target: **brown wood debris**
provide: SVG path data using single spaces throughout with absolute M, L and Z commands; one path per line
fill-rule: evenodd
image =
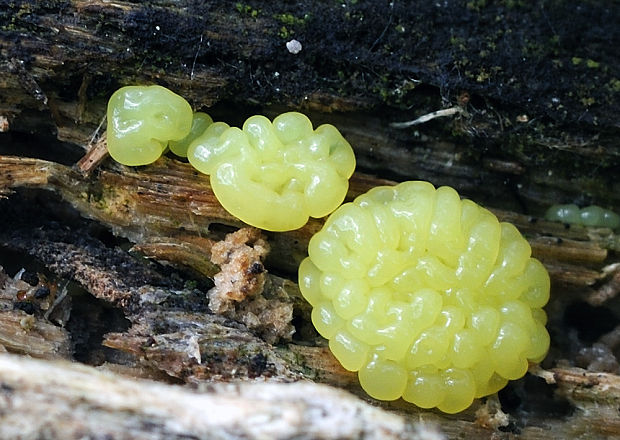
M 242 323 L 251 331 L 256 333 L 267 342 L 273 343 L 283 339 L 289 339 L 295 330 L 291 323 L 293 316 L 293 303 L 287 295 L 277 295 L 281 290 L 270 287 L 265 289 L 265 284 L 268 279 L 263 262 L 269 251 L 269 245 L 257 228 L 243 228 L 226 235 L 225 239 L 214 244 L 211 249 L 211 261 L 222 269 L 213 277 L 215 286 L 208 293 L 210 310 L 217 314 L 222 315 Z
M 160 262 L 170 263 L 178 267 L 182 267 L 196 272 L 203 277 L 213 278 L 215 274 L 219 272 L 220 268 L 210 260 L 210 255 L 214 240 L 204 237 L 185 234 L 180 234 L 175 237 L 151 237 L 146 239 L 141 243 L 135 244 L 131 249 L 142 254 L 146 257 L 154 259 Z
M 245 300 L 250 300 L 261 293 L 264 287 L 266 277 L 263 261 L 269 250 L 269 245 L 261 235 L 260 230 L 253 228 L 242 228 L 235 232 L 227 235 L 225 239 L 214 244 L 211 250 L 211 261 L 219 266 L 221 270 L 214 277 L 215 287 L 209 291 L 210 309 L 217 314 L 224 314 L 235 308 L 235 303 L 239 303 Z
M 588 298 L 588 302 L 593 305 L 600 305 L 617 296 L 620 292 L 620 263 L 615 263 L 603 268 L 603 270 L 605 281 L 597 290 L 593 291 Z
M 67 304 L 63 300 L 57 286 L 48 287 L 46 283 L 40 282 L 35 273 L 30 275 L 36 281 L 29 283 L 18 277 L 8 277 L 0 265 L 0 351 L 7 351 L 47 359 L 62 358 L 69 359 L 71 354 L 69 335 L 65 329 L 57 324 L 64 324 L 64 312 L 59 315 L 61 322 L 52 322 L 49 318 L 51 313 L 62 309 L 66 310 Z
M 8 194 L 14 187 L 38 187 L 58 192 L 84 215 L 104 223 L 118 234 L 138 243 L 147 243 L 155 237 L 174 237 L 179 244 L 183 237 L 207 234 L 207 238 L 223 238 L 216 225 L 222 224 L 240 227 L 245 225 L 223 209 L 210 189 L 207 177 L 195 171 L 190 165 L 164 157 L 148 167 L 139 170 L 114 164 L 111 169 L 103 169 L 95 176 L 87 178 L 65 166 L 40 160 L 0 156 L 0 193 Z M 599 270 L 584 267 L 583 262 L 599 265 L 605 260 L 608 250 L 617 248 L 616 240 L 610 239 L 608 234 L 592 234 L 588 228 L 576 226 L 568 228 L 561 223 L 542 221 L 534 217 L 501 210 L 492 210 L 501 220 L 511 222 L 521 230 L 531 242 L 534 255 L 546 263 L 550 272 L 563 282 L 580 286 L 592 285 L 604 275 Z M 298 265 L 305 256 L 308 240 L 322 225 L 321 220 L 311 219 L 302 229 L 283 233 L 268 233 L 267 237 L 272 250 L 266 262 L 267 266 L 294 273 Z M 348 200 L 375 186 L 395 183 L 356 172 L 351 180 Z
M 230 386 L 210 386 L 206 392 L 196 392 L 184 388 L 152 382 L 131 380 L 79 364 L 44 362 L 0 353 L 0 438 L 40 439 L 43 432 L 47 439 L 77 440 L 87 437 L 123 439 L 172 439 L 207 438 L 224 440 L 233 439 L 342 439 L 411 440 L 423 438 L 421 428 L 415 428 L 406 418 L 377 409 L 344 392 L 316 384 L 302 382 L 291 384 L 250 384 Z M 429 430 L 438 440 L 442 437 Z

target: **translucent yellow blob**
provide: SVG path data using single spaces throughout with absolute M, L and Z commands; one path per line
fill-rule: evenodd
M 456 192 L 448 187 L 435 188 L 428 182 L 406 182 L 393 187 L 377 187 L 333 212 L 322 229 L 309 242 L 309 255 L 299 267 L 299 284 L 303 294 L 313 307 L 312 320 L 318 332 L 328 340 L 331 351 L 346 369 L 358 372 L 360 383 L 370 396 L 383 400 L 404 399 L 424 408 L 436 407 L 447 413 L 463 411 L 476 398 L 495 393 L 509 382 L 525 375 L 529 362 L 541 362 L 549 349 L 549 336 L 545 328 L 546 316 L 542 309 L 549 297 L 549 275 L 540 262 L 531 257 L 530 246 L 513 225 L 499 222 L 492 213 L 468 200 L 461 200 Z
M 341 204 L 348 190 L 348 180 L 355 168 L 355 160 L 352 148 L 335 127 L 325 124 L 314 130 L 310 121 L 305 115 L 293 111 L 276 117 L 273 122 L 262 116 L 253 116 L 246 121 L 241 129 L 221 123 L 213 124 L 189 146 L 187 156 L 191 164 L 200 171 L 210 175 L 211 186 L 218 200 L 228 212 L 250 225 L 272 231 L 283 231 L 301 228 L 308 220 L 309 216 L 318 218 L 328 214 Z
M 194 112 L 192 122 L 190 133 L 180 140 L 176 141 L 169 141 L 169 147 L 172 152 L 178 156 L 183 157 L 187 157 L 187 151 L 190 144 L 197 138 L 202 135 L 213 122 L 212 118 L 208 114 L 201 112 Z
M 151 86 L 127 86 L 116 91 L 109 100 L 107 112 L 107 146 L 111 157 L 118 162 L 131 166 L 145 165 L 153 162 L 159 158 L 171 140 L 180 140 L 189 134 L 192 123 L 192 109 L 185 99 L 165 88 L 157 85 Z

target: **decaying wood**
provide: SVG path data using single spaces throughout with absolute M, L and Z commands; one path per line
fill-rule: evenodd
M 616 263 L 603 268 L 603 272 L 608 276 L 606 282 L 591 294 L 588 299 L 589 304 L 600 305 L 617 296 L 620 292 L 620 264 Z
M 354 374 L 344 371 L 324 346 L 307 344 L 315 339 L 311 329 L 298 328 L 305 345 L 291 343 L 274 347 L 238 323 L 210 313 L 205 293 L 168 285 L 155 270 L 138 264 L 123 251 L 109 249 L 94 241 L 88 241 L 88 247 L 80 247 L 80 233 L 68 237 L 67 232 L 51 230 L 30 236 L 14 231 L 2 238 L 4 245 L 26 252 L 46 263 L 54 272 L 79 282 L 93 295 L 120 306 L 131 323 L 129 330 L 109 333 L 104 339 L 104 345 L 131 356 L 124 361 L 143 376 L 155 377 L 159 370 L 174 379 L 197 384 L 260 378 L 278 381 L 312 380 L 342 387 L 364 397 Z M 185 178 L 192 179 L 192 168 L 166 159 L 158 172 L 138 172 L 117 166 L 86 177 L 60 165 L 32 159 L 0 157 L 0 170 L 6 171 L 0 181 L 7 193 L 23 186 L 33 186 L 58 192 L 86 216 L 97 219 L 120 231 L 128 230 L 134 239 L 146 237 L 147 247 L 157 249 L 157 236 L 172 232 L 170 225 L 184 220 L 174 216 L 187 208 L 188 199 L 198 187 L 198 183 L 182 197 Z M 504 212 L 497 213 L 523 227 L 530 240 L 534 250 L 550 269 L 556 281 L 579 289 L 609 275 L 603 266 L 609 260 L 606 246 L 613 242 L 583 228 L 566 228 L 562 225 L 540 221 L 532 222 L 530 217 Z M 480 418 L 473 416 L 484 404 L 478 403 L 457 418 L 422 412 L 408 405 L 383 403 L 384 408 L 425 417 L 439 424 L 450 437 L 466 431 L 479 438 L 492 435 L 498 431 L 486 431 Z M 207 260 L 220 233 L 210 233 L 207 228 L 212 215 L 205 209 L 195 216 L 193 223 L 204 225 L 204 229 L 188 226 L 180 235 L 160 239 L 164 249 L 169 249 L 171 241 L 188 243 L 182 252 L 193 254 L 189 261 Z M 520 431 L 520 438 L 546 438 L 551 430 L 572 435 L 574 426 L 585 423 L 581 412 L 576 412 L 569 424 L 528 415 L 528 425 Z M 118 185 L 115 192 L 100 193 L 96 203 L 82 193 L 84 188 L 95 188 L 110 180 L 117 183 L 140 181 L 146 198 L 122 192 L 123 184 Z M 301 299 L 296 284 L 268 274 L 268 285 L 286 295 L 308 323 L 308 308 Z M 373 184 L 373 177 L 359 175 L 352 183 L 352 195 Z M 597 401 L 597 407 L 588 408 L 603 419 L 610 410 L 613 400 Z M 133 197 L 131 210 L 105 211 L 101 208 Z M 271 245 L 309 239 L 309 233 L 303 229 L 287 242 L 272 240 Z M 572 379 L 556 381 L 555 386 L 591 386 L 585 383 L 573 385 Z M 590 265 L 591 278 L 583 278 L 584 264 Z M 168 210 L 154 209 L 166 203 L 171 206 Z M 519 421 L 508 416 L 508 426 Z M 176 253 L 163 253 L 168 257 Z
M 214 242 L 210 238 L 186 234 L 181 234 L 176 237 L 153 237 L 145 239 L 144 241 L 133 246 L 132 250 L 138 252 L 162 262 L 169 262 L 181 267 L 185 267 L 195 271 L 202 276 L 211 278 L 219 271 L 219 267 L 210 261 L 210 252 Z
M 58 309 L 67 309 L 67 304 L 61 304 L 63 299 L 57 288 L 50 288 L 36 280 L 35 284 L 31 285 L 21 279 L 9 277 L 0 265 L 0 351 L 8 351 L 38 358 L 54 359 L 59 358 L 70 359 L 71 353 L 69 334 L 65 329 L 49 319 L 51 313 Z M 66 318 L 62 318 L 60 324 L 65 324 Z
M 156 438 L 277 439 L 353 439 L 442 439 L 441 435 L 416 424 L 422 422 L 434 424 L 438 416 L 431 412 L 410 419 L 390 414 L 368 405 L 344 392 L 306 382 L 290 384 L 263 383 L 228 385 L 210 385 L 202 393 L 174 386 L 132 380 L 74 363 L 55 363 L 38 361 L 7 354 L 0 354 L 0 410 L 0 434 L 4 438 L 36 439 L 43 435 L 50 439 L 79 439 L 86 435 L 126 439 Z M 597 439 L 615 435 L 618 431 L 617 417 L 604 413 L 618 403 L 620 386 L 616 376 L 574 369 L 537 372 L 545 380 L 558 385 L 559 392 L 566 395 L 580 407 L 568 423 L 549 417 L 541 427 L 524 427 L 520 437 L 533 439 L 586 437 Z M 467 422 L 455 420 L 448 433 L 452 436 L 467 435 L 481 438 L 485 431 Z M 602 398 L 611 403 L 609 409 L 596 407 Z
M 342 130 L 355 148 L 361 168 L 406 179 L 413 177 L 451 186 L 475 199 L 490 198 L 511 208 L 525 202 L 533 213 L 555 202 L 581 199 L 612 207 L 620 203 L 613 175 L 618 163 L 618 58 L 615 47 L 620 9 L 617 5 L 567 0 L 542 5 L 537 3 L 379 3 L 372 1 L 341 2 L 323 1 L 299 3 L 159 1 L 152 4 L 124 1 L 79 0 L 68 2 L 3 2 L 0 17 L 0 118 L 4 118 L 9 131 L 47 130 L 80 148 L 98 142 L 108 96 L 120 85 L 151 83 L 166 85 L 188 99 L 196 109 L 211 107 L 217 118 L 238 124 L 255 110 L 270 116 L 284 109 L 303 109 L 316 123 L 331 122 Z M 455 113 L 405 130 L 391 127 L 391 123 L 449 112 Z M 294 38 L 302 43 L 303 51 L 292 54 L 285 44 Z M 577 9 L 582 20 L 573 20 Z
M 40 160 L 0 156 L 0 192 L 9 193 L 11 188 L 24 187 L 38 187 L 58 192 L 84 215 L 104 223 L 118 234 L 138 243 L 146 242 L 159 235 L 175 237 L 179 247 L 187 233 L 209 235 L 209 225 L 220 223 L 240 227 L 244 224 L 226 212 L 220 205 L 210 188 L 207 177 L 199 174 L 190 165 L 166 158 L 162 158 L 149 167 L 139 170 L 119 166 L 101 171 L 96 177 L 84 177 L 65 166 Z M 534 217 L 501 210 L 493 210 L 501 220 L 509 221 L 517 226 L 532 242 L 534 255 L 547 263 L 550 273 L 563 282 L 588 287 L 604 277 L 600 270 L 609 250 L 620 250 L 620 239 L 608 229 L 603 229 L 601 234 L 592 234 L 590 229 L 578 226 L 568 228 L 561 223 L 541 221 Z M 268 235 L 272 249 L 267 265 L 294 273 L 298 265 L 305 256 L 309 239 L 321 226 L 321 220 L 312 219 L 302 228 L 295 231 Z M 395 183 L 390 181 L 356 173 L 352 179 L 348 199 L 352 198 L 373 186 Z M 599 266 L 599 270 L 585 268 L 582 263 L 591 263 Z M 197 264 L 196 271 L 206 271 L 202 264 Z M 150 252 L 160 252 L 151 246 Z M 170 248 L 162 245 L 162 252 Z
M 210 386 L 207 392 L 196 392 L 183 388 L 151 382 L 130 380 L 78 364 L 42 362 L 0 353 L 0 437 L 5 438 L 65 440 L 89 438 L 138 439 L 172 439 L 205 438 L 224 440 L 241 439 L 389 439 L 443 439 L 441 435 L 422 437 L 426 433 L 423 427 L 414 428 L 413 424 L 402 417 L 381 411 L 341 391 L 310 383 L 280 384 L 249 384 L 230 386 Z
M 620 203 L 618 185 L 618 23 L 620 5 L 592 1 L 522 2 L 281 2 L 107 1 L 79 0 L 68 2 L 0 2 L 0 204 L 19 209 L 13 220 L 0 220 L 0 250 L 13 253 L 4 262 L 35 265 L 56 286 L 78 283 L 89 303 L 79 306 L 80 294 L 68 294 L 55 315 L 20 280 L 0 273 L 0 292 L 0 350 L 40 357 L 85 360 L 129 377 L 151 377 L 163 382 L 192 384 L 205 392 L 113 377 L 83 366 L 40 362 L 0 354 L 0 437 L 43 438 L 188 438 L 442 438 L 439 434 L 418 430 L 416 421 L 435 422 L 449 438 L 608 438 L 620 435 L 617 419 L 620 273 L 618 231 L 564 225 L 539 219 L 553 203 L 597 204 L 617 210 Z M 309 322 L 309 309 L 294 281 L 296 269 L 321 221 L 313 220 L 298 231 L 265 234 L 271 250 L 264 263 L 265 287 L 252 306 L 242 303 L 227 317 L 212 314 L 207 294 L 219 269 L 211 249 L 229 233 L 245 226 L 217 203 L 206 178 L 184 163 L 165 157 L 148 167 L 128 168 L 106 161 L 103 123 L 107 98 L 120 85 L 152 83 L 166 85 L 215 118 L 238 126 L 250 114 L 303 110 L 315 124 L 334 123 L 354 147 L 360 172 L 353 175 L 348 200 L 374 186 L 418 178 L 449 185 L 518 226 L 552 277 L 552 297 L 547 309 L 553 344 L 546 362 L 503 392 L 455 416 L 417 409 L 403 402 L 372 402 L 374 409 L 346 394 L 299 381 L 315 381 L 345 389 L 367 400 L 354 374 L 341 369 Z M 296 332 L 292 340 L 286 331 L 268 333 L 249 324 L 260 321 L 262 308 L 275 307 L 278 322 L 290 325 L 290 307 Z M 295 38 L 303 44 L 301 52 L 288 52 L 286 43 Z M 75 213 L 52 192 L 93 222 L 75 221 Z M 226 386 L 223 382 L 296 382 Z M 589 321 L 574 312 L 584 309 L 596 315 Z M 394 128 L 398 121 L 416 121 L 410 128 Z M 132 244 L 105 237 L 108 229 Z M 256 278 L 238 274 L 246 286 Z M 44 198 L 47 207 L 30 210 Z
M 14 353 L 19 353 L 32 356 L 38 358 L 70 358 L 70 342 L 67 332 L 63 329 L 55 325 L 33 317 L 22 311 L 2 311 L 0 314 L 0 347 L 4 350 Z
M 218 314 L 225 314 L 235 307 L 235 304 L 254 297 L 260 294 L 264 288 L 266 278 L 263 263 L 264 258 L 269 252 L 269 244 L 262 235 L 260 230 L 253 228 L 242 228 L 226 236 L 224 240 L 217 242 L 211 249 L 211 261 L 219 266 L 221 270 L 214 277 L 215 287 L 209 292 L 209 301 L 211 309 Z

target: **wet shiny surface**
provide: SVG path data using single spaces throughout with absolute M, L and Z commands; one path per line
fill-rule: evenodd
M 322 230 L 310 240 L 308 258 L 301 263 L 298 281 L 303 294 L 313 307 L 312 320 L 318 332 L 328 340 L 331 351 L 346 369 L 358 372 L 361 385 L 372 397 L 384 400 L 402 398 L 424 408 L 437 407 L 444 412 L 453 413 L 467 408 L 475 398 L 494 393 L 510 381 L 526 374 L 529 361 L 539 362 L 545 356 L 549 346 L 549 336 L 545 328 L 546 316 L 542 308 L 549 298 L 549 276 L 540 262 L 530 257 L 530 246 L 513 225 L 499 222 L 492 213 L 468 200 L 461 200 L 456 192 L 448 187 L 435 188 L 427 182 L 406 182 L 394 187 L 378 187 L 337 209 L 329 218 Z
M 188 158 L 191 164 L 200 171 L 211 176 L 211 184 L 216 196 L 225 209 L 246 223 L 266 230 L 281 231 L 297 229 L 304 225 L 310 217 L 323 217 L 331 212 L 342 203 L 348 189 L 348 181 L 355 167 L 354 151 L 334 126 L 326 124 L 313 130 L 311 122 L 305 115 L 293 111 L 276 117 L 273 122 L 263 116 L 253 116 L 246 121 L 242 129 L 231 127 L 223 123 L 215 123 L 208 127 L 204 134 L 194 141 L 188 149 Z
M 185 137 L 190 131 L 192 123 L 192 109 L 185 99 L 163 87 L 155 85 L 153 86 L 127 86 L 116 91 L 111 97 L 108 103 L 107 114 L 107 146 L 111 157 L 122 164 L 132 166 L 145 165 L 153 162 L 159 158 L 171 140 L 179 140 Z

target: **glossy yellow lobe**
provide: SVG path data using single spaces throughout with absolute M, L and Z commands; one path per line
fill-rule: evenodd
M 151 86 L 127 86 L 116 91 L 109 100 L 107 111 L 107 146 L 111 157 L 118 162 L 130 166 L 146 165 L 153 162 L 159 158 L 168 145 L 169 141 L 180 140 L 189 134 L 192 123 L 192 109 L 185 99 L 165 88 L 157 85 Z

